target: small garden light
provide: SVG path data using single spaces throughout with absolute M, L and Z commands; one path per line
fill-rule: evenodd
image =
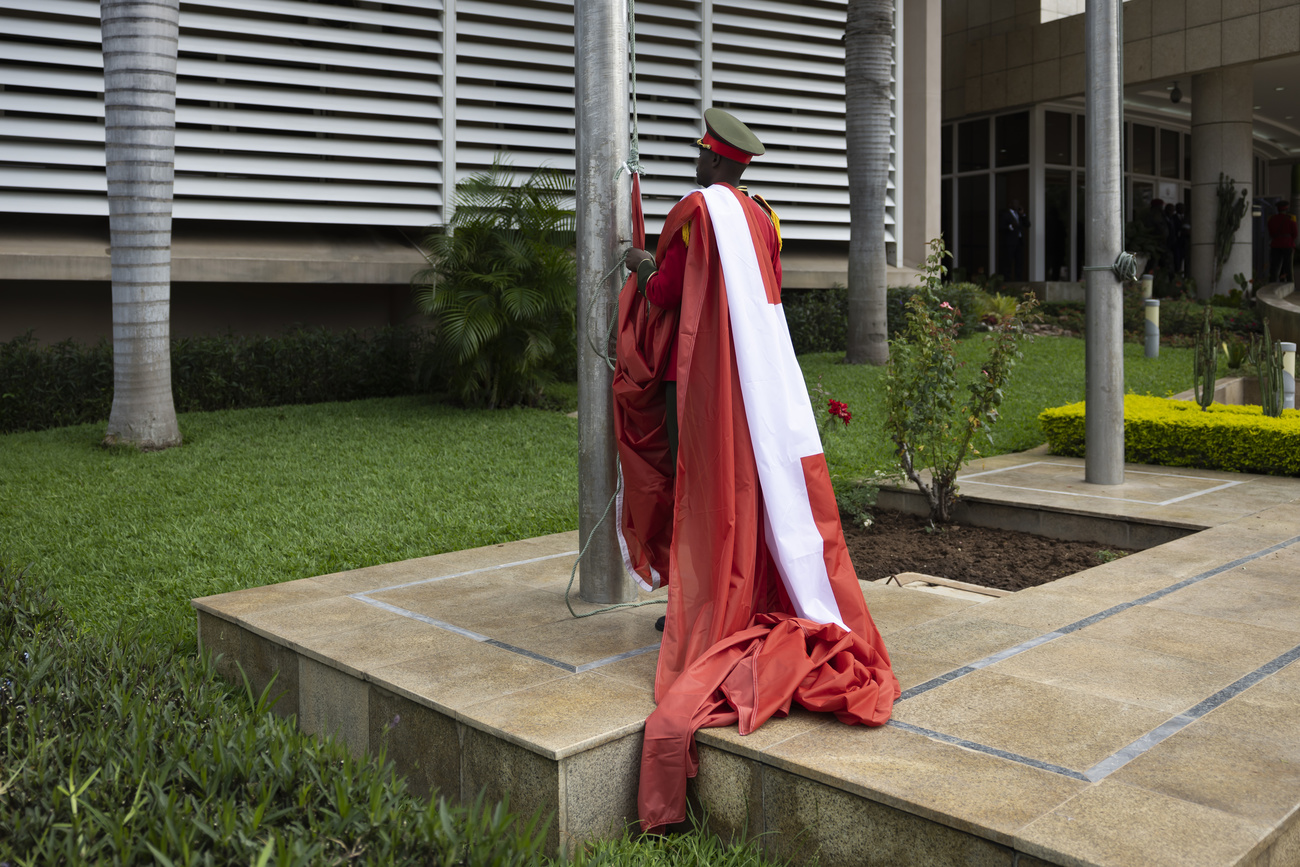
M 1283 409 L 1295 409 L 1295 366 L 1296 344 L 1292 342 L 1283 342 L 1279 344 L 1282 355 L 1282 373 Z
M 1160 338 L 1159 316 L 1160 304 L 1159 299 L 1148 298 L 1144 301 L 1145 315 L 1145 358 L 1155 358 L 1159 356 Z

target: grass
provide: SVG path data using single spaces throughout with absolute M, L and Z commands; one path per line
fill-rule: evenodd
M 198 596 L 573 529 L 577 520 L 577 421 L 561 414 L 536 410 L 464 411 L 412 397 L 180 415 L 184 446 L 154 455 L 99 447 L 103 426 L 95 424 L 0 436 L 0 555 L 52 582 L 60 601 L 78 623 L 102 631 L 123 619 L 164 640 L 194 644 L 194 624 L 187 600 Z
M 94 630 L 108 630 L 124 619 L 163 640 L 192 645 L 195 633 L 188 599 L 220 592 L 573 529 L 577 522 L 577 422 L 561 413 L 538 410 L 470 411 L 451 408 L 416 396 L 341 403 L 183 414 L 180 419 L 185 445 L 156 455 L 101 448 L 102 424 L 0 436 L 0 555 L 50 581 L 73 619 Z M 1053 337 L 1031 341 L 1012 379 L 990 453 L 1024 450 L 1044 442 L 1035 417 L 1042 408 L 1077 401 L 1085 395 L 1083 340 Z M 882 432 L 878 395 L 884 370 L 841 365 L 838 352 L 801 357 L 807 379 L 848 403 L 855 416 L 851 427 L 827 437 L 826 450 L 832 474 L 842 481 L 890 468 L 893 453 Z M 1144 359 L 1140 345 L 1124 344 L 1127 389 L 1141 393 L 1169 394 L 1190 382 L 1191 350 L 1164 349 L 1157 360 Z M 964 361 L 975 362 L 982 341 L 976 336 L 958 345 Z
M 993 435 L 993 443 L 975 443 L 982 453 L 988 455 L 1027 450 L 1045 442 L 1036 418 L 1042 409 L 1079 401 L 1086 397 L 1084 340 L 1080 338 L 1037 338 L 1025 344 L 1023 360 L 1014 369 Z M 883 387 L 884 368 L 842 365 L 840 352 L 801 356 L 800 361 L 810 387 L 820 381 L 832 397 L 847 403 L 854 416 L 849 427 L 826 437 L 825 450 L 832 477 L 838 482 L 853 480 L 893 468 L 893 447 L 883 432 L 883 401 L 876 398 Z M 1191 387 L 1192 349 L 1162 348 L 1159 358 L 1146 359 L 1142 345 L 1123 343 L 1126 391 L 1167 396 Z M 961 360 L 971 365 L 981 359 L 983 338 L 978 336 L 959 341 L 958 353 Z
M 195 661 L 192 597 L 571 529 L 577 524 L 577 422 L 561 413 L 540 410 L 464 411 L 419 398 L 387 399 L 181 415 L 185 446 L 153 455 L 99 447 L 102 423 L 0 436 L 0 558 L 30 566 L 31 579 L 51 588 L 88 644 L 64 649 L 83 661 L 104 657 L 108 667 L 81 677 L 76 691 L 32 675 L 33 686 L 61 699 L 84 692 L 75 743 L 29 768 L 30 809 L 46 823 L 63 822 L 67 805 L 57 793 L 64 773 L 91 774 L 90 765 L 78 765 L 82 738 L 113 729 L 102 716 L 120 703 L 99 698 L 100 688 L 121 691 L 149 673 L 189 672 L 172 686 L 162 728 L 195 737 L 196 756 L 210 748 L 208 731 L 218 724 L 237 761 L 315 749 L 217 683 L 197 709 L 191 687 L 211 680 Z M 1021 450 L 1042 442 L 1035 418 L 1040 409 L 1079 400 L 1084 394 L 1083 342 L 1069 339 L 1042 339 L 1032 342 L 1009 390 L 993 451 Z M 852 479 L 892 464 L 875 407 L 883 370 L 840 365 L 834 353 L 802 357 L 805 375 L 851 406 L 855 423 L 826 443 L 833 475 Z M 701 830 L 681 837 L 644 841 L 633 836 L 599 845 L 578 860 L 585 864 L 766 864 L 753 847 L 728 847 Z M 418 824 L 400 789 L 342 759 L 342 747 L 323 742 L 324 763 L 293 764 L 298 773 L 341 774 L 320 780 L 338 795 L 321 809 L 335 814 L 363 792 Z M 133 711 L 115 724 L 133 726 L 135 751 L 116 767 L 132 767 L 105 805 L 106 831 L 126 838 L 135 779 L 172 773 L 168 758 L 146 757 L 150 739 L 140 734 L 146 713 Z M 1160 360 L 1146 361 L 1137 345 L 1125 345 L 1127 388 L 1164 395 L 1182 389 L 1190 378 L 1190 350 L 1163 350 Z M 307 863 L 324 854 L 317 828 L 278 823 L 275 831 L 303 850 L 276 855 L 284 863 Z M 255 796 L 231 795 L 229 812 L 261 822 Z M 19 641 L 0 646 L 0 670 L 17 671 Z M 264 852 L 264 838 L 250 832 L 236 859 Z M 78 863 L 79 836 L 57 837 L 70 863 Z M 964 361 L 977 359 L 978 337 L 959 346 Z M 76 666 L 60 664 L 42 671 L 71 672 Z M 116 749 L 114 738 L 98 738 L 105 750 Z M 236 767 L 228 775 L 233 785 L 245 778 Z M 141 696 L 160 695 L 152 680 Z

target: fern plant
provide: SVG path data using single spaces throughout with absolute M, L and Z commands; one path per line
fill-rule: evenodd
M 557 371 L 576 358 L 575 330 L 576 268 L 571 250 L 575 241 L 572 179 L 556 171 L 542 167 L 517 186 L 510 168 L 498 161 L 490 169 L 466 179 L 458 186 L 451 221 L 428 232 L 423 247 L 431 266 L 414 276 L 417 309 L 431 318 L 434 344 L 432 368 L 424 372 L 425 382 L 436 382 L 467 405 L 491 408 L 537 402 L 545 386 L 556 379 Z

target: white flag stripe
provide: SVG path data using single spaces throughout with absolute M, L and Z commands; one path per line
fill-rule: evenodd
M 769 303 L 744 209 L 730 187 L 716 184 L 703 191 L 720 256 L 742 394 L 763 497 L 767 541 L 797 616 L 821 623 L 833 622 L 849 631 L 840 614 L 823 557 L 824 541 L 813 517 L 801 458 L 821 454 L 822 450 L 804 379 L 795 357 L 781 309 Z

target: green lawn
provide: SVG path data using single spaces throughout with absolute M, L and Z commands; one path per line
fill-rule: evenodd
M 993 429 L 993 445 L 975 443 L 984 454 L 998 454 L 1025 450 L 1045 442 L 1036 419 L 1042 409 L 1084 400 L 1086 388 L 1084 342 L 1081 338 L 1037 338 L 1024 345 L 1024 358 L 1015 366 L 1001 410 L 1002 417 Z M 856 479 L 893 467 L 893 448 L 883 432 L 883 401 L 878 398 L 884 378 L 884 369 L 843 365 L 840 352 L 806 355 L 799 359 L 809 384 L 815 385 L 820 377 L 822 386 L 833 398 L 846 402 L 854 416 L 850 426 L 826 437 L 825 450 L 832 477 L 840 481 Z M 1192 386 L 1193 349 L 1162 348 L 1159 359 L 1145 359 L 1141 344 L 1124 343 L 1125 390 L 1167 397 Z M 984 357 L 983 337 L 977 336 L 959 342 L 959 357 L 969 365 Z
M 78 852 L 83 827 L 102 852 L 141 849 L 132 819 L 151 830 L 148 842 L 174 855 L 202 848 L 243 863 L 268 852 L 272 836 L 284 844 L 276 863 L 319 864 L 327 848 L 399 827 L 482 837 L 469 816 L 443 822 L 372 763 L 350 763 L 341 745 L 304 740 L 290 724 L 246 704 L 195 660 L 192 597 L 571 529 L 577 524 L 577 422 L 560 412 L 539 410 L 465 411 L 417 398 L 389 399 L 181 415 L 184 446 L 154 455 L 99 447 L 103 424 L 0 436 L 0 560 L 29 567 L 30 581 L 0 569 L 0 669 L 13 675 L 4 686 L 34 710 L 25 716 L 1 716 L 0 765 L 22 771 L 0 779 L 0 825 L 33 831 L 19 846 L 76 864 L 92 859 Z M 1077 339 L 1043 339 L 1030 344 L 1003 407 L 994 451 L 1021 450 L 1040 443 L 1037 411 L 1083 398 L 1083 343 Z M 881 433 L 877 396 L 884 371 L 844 366 L 830 354 L 801 358 L 806 373 L 854 411 L 853 426 L 828 439 L 831 473 L 845 480 L 890 467 L 891 453 Z M 764 865 L 753 846 L 725 847 L 702 830 L 686 836 L 646 841 L 630 838 L 597 847 L 583 863 L 692 865 Z M 1128 386 L 1133 391 L 1167 394 L 1190 382 L 1191 351 L 1164 350 L 1156 363 L 1144 360 L 1137 345 L 1125 345 Z M 178 763 L 212 772 L 203 787 L 172 800 Z M 325 824 L 298 821 L 305 812 L 292 806 L 316 791 Z M 63 625 L 38 598 L 48 585 L 76 623 Z M 80 821 L 60 787 L 82 783 Z M 285 788 L 268 787 L 263 761 L 272 762 Z M 979 338 L 961 344 L 962 358 L 976 360 Z M 222 824 L 196 825 L 198 814 L 221 816 Z M 11 860 L 0 835 L 0 860 Z
M 450 408 L 421 398 L 392 399 L 181 415 L 184 446 L 154 455 L 101 449 L 102 424 L 0 436 L 0 555 L 50 580 L 74 619 L 102 631 L 125 619 L 168 641 L 193 642 L 192 597 L 571 529 L 576 526 L 577 422 L 560 413 L 539 410 L 469 411 Z M 1015 373 L 995 436 L 995 452 L 1022 450 L 1043 442 L 1036 420 L 1038 410 L 1084 397 L 1083 341 L 1053 337 L 1032 341 Z M 877 399 L 883 370 L 840 365 L 838 353 L 802 357 L 809 383 L 818 381 L 855 413 L 852 426 L 827 438 L 827 453 L 833 476 L 850 480 L 890 466 L 891 450 L 882 433 Z M 1164 349 L 1159 360 L 1145 360 L 1140 346 L 1126 343 L 1126 383 L 1133 392 L 1169 394 L 1190 384 L 1191 351 Z M 974 362 L 982 340 L 974 338 L 961 343 L 962 357 Z
M 0 555 L 50 580 L 73 618 L 94 629 L 110 628 L 121 619 L 145 625 L 147 632 L 193 643 L 193 623 L 187 600 L 197 596 L 572 529 L 576 525 L 577 421 L 562 414 L 537 410 L 469 411 L 448 408 L 421 398 L 391 398 L 344 403 L 186 414 L 179 418 L 185 442 L 181 448 L 153 454 L 101 449 L 102 423 L 0 437 Z

